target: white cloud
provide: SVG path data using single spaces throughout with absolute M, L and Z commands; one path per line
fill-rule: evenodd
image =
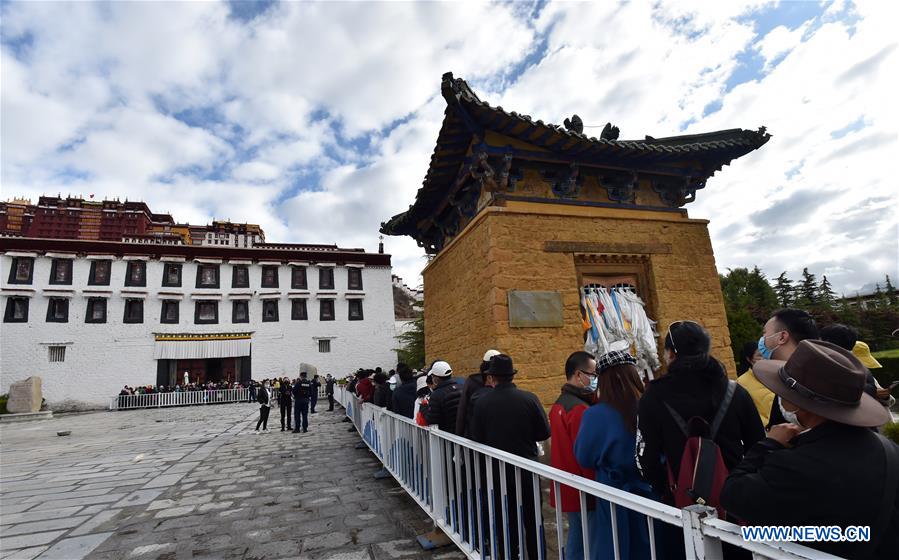
M 796 276 L 804 264 L 845 292 L 897 271 L 896 193 L 884 165 L 896 151 L 894 79 L 886 70 L 896 59 L 886 4 L 830 5 L 821 25 L 778 26 L 759 38 L 752 15 L 770 2 L 658 3 L 549 3 L 535 20 L 527 20 L 535 5 L 420 3 L 280 3 L 247 24 L 229 17 L 226 3 L 8 3 L 3 6 L 2 97 L 2 179 L 4 196 L 67 192 L 146 200 L 155 210 L 172 212 L 178 220 L 201 222 L 220 217 L 262 224 L 271 240 L 338 243 L 375 250 L 378 225 L 411 204 L 426 172 L 446 103 L 439 95 L 440 75 L 447 70 L 469 80 L 485 100 L 553 123 L 578 112 L 587 125 L 617 124 L 626 139 L 738 127 L 768 126 L 774 137 L 766 146 L 718 173 L 690 208 L 691 216 L 708 217 L 720 269 L 757 264 L 773 275 L 784 269 Z M 408 237 L 384 240 L 397 272 L 413 285 L 424 263 L 423 253 Z M 745 49 L 765 60 L 765 75 L 725 91 Z M 791 201 L 803 203 L 800 222 L 773 221 Z M 846 12 L 858 19 L 852 24 L 838 20 Z M 529 65 L 520 76 L 513 71 L 527 59 Z
M 765 65 L 766 71 L 770 69 L 777 58 L 789 52 L 801 41 L 803 36 L 808 30 L 811 22 L 807 22 L 802 25 L 792 30 L 785 26 L 778 26 L 771 31 L 761 40 L 755 44 L 755 47 L 765 59 Z

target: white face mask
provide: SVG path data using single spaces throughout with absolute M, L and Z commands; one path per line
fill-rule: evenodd
M 787 411 L 783 406 L 781 399 L 778 398 L 778 404 L 781 412 L 784 418 L 788 422 L 793 424 L 800 428 L 804 429 L 804 426 L 800 422 L 797 417 L 795 412 L 791 411 Z

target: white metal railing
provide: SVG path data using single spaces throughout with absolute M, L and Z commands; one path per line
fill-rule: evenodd
M 612 550 L 616 559 L 622 558 L 619 542 L 617 517 L 634 511 L 645 516 L 649 558 L 656 560 L 658 552 L 672 546 L 683 546 L 688 559 L 722 559 L 722 542 L 753 552 L 753 559 L 835 560 L 839 557 L 793 543 L 744 542 L 739 526 L 717 518 L 717 511 L 711 507 L 691 506 L 683 510 L 492 448 L 432 427 L 420 427 L 411 420 L 367 403 L 362 404 L 344 386 L 335 387 L 335 395 L 367 445 L 404 489 L 461 550 L 471 559 L 515 558 L 518 551 L 528 551 L 528 560 L 544 560 L 547 556 L 547 529 L 555 539 L 558 559 L 565 558 L 566 529 L 561 510 L 557 507 L 549 524 L 543 517 L 542 489 L 552 486 L 556 497 L 560 500 L 562 484 L 578 491 L 584 529 L 582 537 L 585 558 L 591 558 L 587 521 L 587 497 L 597 498 L 596 507 L 607 507 L 610 515 Z M 631 550 L 631 560 L 643 560 Z
M 242 389 L 202 390 L 126 395 L 118 395 L 110 399 L 110 410 L 118 410 L 144 408 L 195 405 L 224 403 L 245 402 L 250 401 L 250 391 L 247 387 Z
M 242 402 L 251 402 L 255 400 L 256 390 L 252 391 L 248 388 L 212 390 L 206 389 L 202 390 L 126 395 L 119 395 L 110 398 L 109 410 L 117 410 L 210 404 Z M 318 400 L 326 400 L 325 387 L 321 386 L 317 393 Z M 270 389 L 271 399 L 277 399 L 276 393 Z M 257 391 L 261 391 L 262 387 L 257 387 Z

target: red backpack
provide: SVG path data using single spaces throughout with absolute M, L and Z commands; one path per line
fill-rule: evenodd
M 729 472 L 723 461 L 720 449 L 714 440 L 736 390 L 736 383 L 731 380 L 728 384 L 724 397 L 711 424 L 701 417 L 692 417 L 688 424 L 667 402 L 665 405 L 675 422 L 687 439 L 681 459 L 678 479 L 675 481 L 669 462 L 668 467 L 669 483 L 675 506 L 681 508 L 698 504 L 717 508 L 719 518 L 724 518 L 725 512 L 720 506 L 720 493 Z

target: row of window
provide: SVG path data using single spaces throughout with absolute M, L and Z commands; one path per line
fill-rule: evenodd
M 33 284 L 34 259 L 30 257 L 14 257 L 8 284 Z M 73 260 L 69 259 L 52 259 L 49 285 L 71 285 Z M 196 288 L 220 288 L 220 266 L 213 264 L 197 264 Z M 108 260 L 93 260 L 91 264 L 87 285 L 110 285 L 111 268 L 112 262 Z M 146 261 L 128 261 L 124 286 L 133 287 L 146 287 Z M 162 282 L 162 287 L 182 287 L 182 263 L 165 263 Z M 244 265 L 232 265 L 231 288 L 249 288 L 249 267 Z M 279 288 L 278 265 L 263 265 L 261 273 L 261 288 Z M 306 267 L 294 265 L 291 269 L 291 289 L 307 289 Z M 319 270 L 319 289 L 334 289 L 334 268 L 322 266 Z M 348 290 L 363 290 L 361 268 L 348 268 Z
M 48 346 L 48 362 L 64 362 L 66 354 L 66 346 Z M 318 342 L 318 351 L 321 353 L 327 353 L 331 352 L 330 339 L 320 339 Z
M 7 301 L 3 322 L 12 323 L 28 322 L 29 298 L 19 297 L 9 297 Z M 211 300 L 200 300 L 195 302 L 194 317 L 194 324 L 219 324 L 219 301 Z M 49 298 L 46 322 L 69 322 L 69 298 Z M 108 303 L 107 298 L 88 298 L 85 323 L 106 323 Z M 123 323 L 144 323 L 144 299 L 125 299 Z M 181 302 L 176 300 L 162 300 L 160 323 L 167 324 L 179 324 Z M 249 323 L 249 301 L 232 301 L 231 323 Z M 262 300 L 262 322 L 279 322 L 279 301 L 274 299 Z M 335 321 L 335 299 L 319 299 L 319 321 Z M 307 303 L 306 299 L 293 299 L 291 303 L 291 320 L 308 320 Z M 348 303 L 348 320 L 352 321 L 363 320 L 363 308 L 361 299 L 350 299 Z

